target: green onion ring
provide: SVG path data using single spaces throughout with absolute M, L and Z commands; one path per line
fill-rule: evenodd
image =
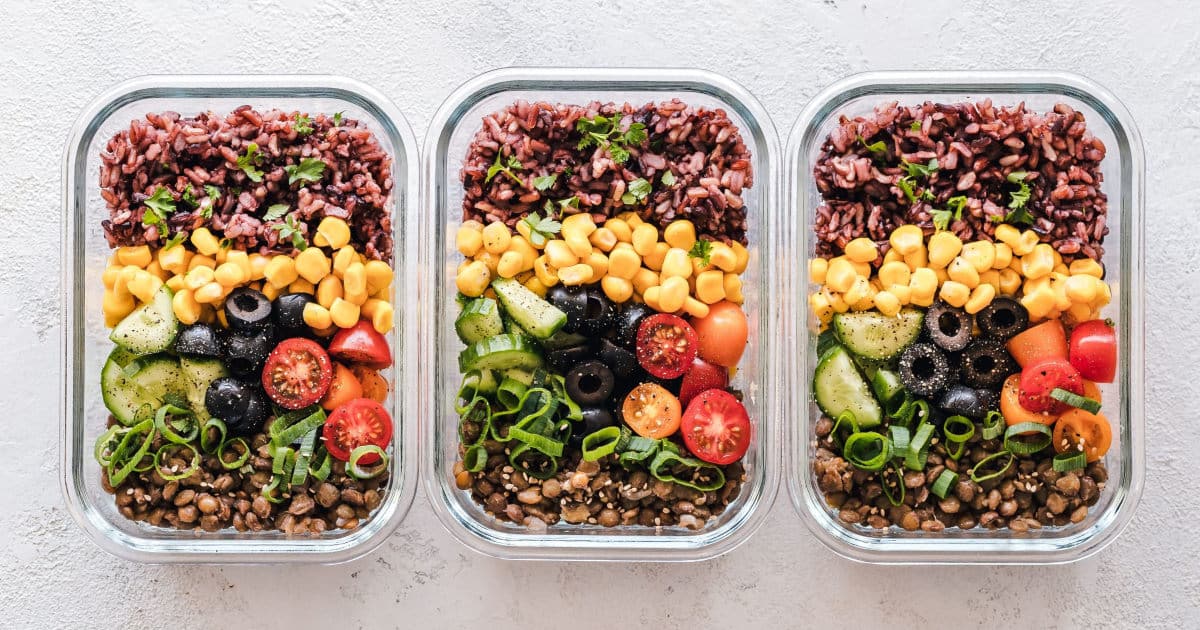
M 911 438 L 908 428 L 897 425 L 891 425 L 889 428 L 889 434 L 894 453 L 905 453 L 908 451 Z
M 190 410 L 167 404 L 159 408 L 155 415 L 155 426 L 165 439 L 176 444 L 188 444 L 197 438 L 200 430 L 199 426 Z M 177 421 L 191 420 L 187 424 L 189 429 L 183 436 L 176 432 Z M 173 416 L 171 421 L 166 420 L 168 415 Z
M 478 386 L 481 376 L 479 370 L 473 370 L 464 374 L 456 398 L 458 400 L 465 400 L 473 402 L 478 395 Z M 467 407 L 456 407 L 456 412 L 461 415 Z
M 609 426 L 596 431 L 584 437 L 582 441 L 582 457 L 584 461 L 594 462 L 616 451 L 617 447 L 622 435 L 621 428 L 616 426 Z
M 275 495 L 275 491 L 280 487 L 283 477 L 275 473 L 272 477 L 270 482 L 261 489 L 261 494 L 269 503 L 278 504 L 283 501 L 283 497 Z
M 559 462 L 558 458 L 548 456 L 534 449 L 528 443 L 519 443 L 509 452 L 509 462 L 513 467 L 534 478 L 544 480 L 554 476 L 558 469 Z M 543 462 L 545 466 L 537 468 L 524 457 L 527 453 L 533 456 L 534 463 L 539 460 Z
M 903 476 L 895 465 L 891 465 L 882 470 L 880 474 L 880 482 L 885 496 L 893 506 L 900 506 L 904 501 L 906 493 L 906 488 L 904 484 Z M 890 470 L 895 478 L 896 484 L 899 489 L 898 496 L 889 489 L 887 474 Z
M 953 460 L 957 461 L 965 451 L 967 441 L 975 435 L 975 425 L 971 420 L 961 415 L 955 415 L 946 419 L 943 425 L 942 431 L 947 441 L 946 450 L 949 457 Z M 962 427 L 961 431 L 954 430 L 957 427 Z
M 904 456 L 904 466 L 911 470 L 923 470 L 927 461 L 928 453 L 931 445 L 931 441 L 935 428 L 931 423 L 922 422 L 918 427 L 910 442 L 908 449 Z
M 914 412 L 913 419 L 918 425 L 929 420 L 931 412 L 929 403 L 925 400 L 921 399 L 917 399 L 913 403 Z
M 120 443 L 121 437 L 128 428 L 120 425 L 114 425 L 99 436 L 95 444 L 94 451 L 94 456 L 96 460 L 102 467 L 106 467 L 110 465 L 112 457 L 117 447 Z
M 1005 420 L 1002 414 L 998 411 L 993 410 L 988 412 L 984 419 L 982 426 L 982 437 L 985 441 L 1000 437 L 1004 432 L 1005 424 Z
M 617 462 L 622 466 L 628 469 L 632 466 L 644 464 L 648 460 L 652 459 L 657 452 L 659 445 L 657 440 L 640 436 L 633 436 L 622 450 Z
M 305 435 L 297 452 L 296 459 L 292 469 L 292 473 L 290 482 L 292 486 L 300 486 L 304 484 L 307 479 L 309 471 L 309 463 L 313 453 L 317 439 L 318 429 L 314 429 Z
M 837 416 L 831 429 L 829 435 L 832 442 L 836 445 L 841 445 L 844 441 L 839 436 L 839 431 L 848 428 L 851 434 L 859 432 L 859 428 L 854 415 L 852 411 L 846 410 Z M 843 423 L 847 423 L 848 427 L 842 427 Z
M 471 473 L 480 472 L 484 467 L 489 456 L 485 448 L 480 443 L 466 448 L 463 458 L 464 468 Z
M 655 456 L 648 468 L 651 475 L 661 481 L 671 482 L 703 492 L 712 491 L 722 487 L 725 483 L 724 473 L 721 468 L 707 463 L 695 458 L 682 455 L 675 444 L 664 438 L 660 443 L 659 451 Z M 684 466 L 692 472 L 694 478 L 690 479 L 675 476 L 670 469 L 678 465 Z M 710 481 L 697 481 L 696 477 L 706 474 L 710 477 Z
M 120 485 L 131 474 L 135 471 L 144 457 L 148 453 L 156 433 L 152 420 L 143 420 L 126 431 L 117 448 L 111 456 L 109 466 L 109 482 L 114 488 Z M 144 434 L 145 438 L 131 456 L 125 460 L 124 456 L 134 438 Z
M 1052 432 L 1049 426 L 1035 422 L 1023 422 L 1009 427 L 1004 433 L 1004 448 L 1016 455 L 1020 456 L 1031 455 L 1044 449 L 1052 443 Z M 1036 435 L 1033 440 L 1023 440 L 1018 437 L 1032 433 Z
M 886 414 L 901 424 L 906 425 L 911 421 L 915 408 L 913 405 L 914 400 L 908 392 L 905 392 L 903 397 L 899 396 L 894 397 L 890 402 L 884 405 L 884 409 Z
M 892 448 L 888 438 L 878 432 L 858 432 L 853 434 L 847 439 L 843 449 L 843 457 L 850 463 L 861 470 L 872 472 L 881 470 L 892 455 Z
M 215 455 L 226 470 L 234 470 L 242 467 L 250 459 L 250 448 L 244 439 L 240 436 L 228 441 L 224 441 L 218 445 Z M 225 452 L 227 447 L 239 443 L 242 447 L 239 457 L 235 460 L 229 461 L 225 459 Z
M 1052 467 L 1055 472 L 1067 472 L 1082 469 L 1086 466 L 1086 455 L 1083 451 L 1073 450 L 1069 450 L 1055 455 L 1052 460 Z
M 509 376 L 505 376 L 504 380 L 500 383 L 495 394 L 497 401 L 506 408 L 512 408 L 518 404 L 524 393 L 529 388 L 527 384 L 513 378 Z
M 154 456 L 154 467 L 159 475 L 166 481 L 173 481 L 186 478 L 198 471 L 200 464 L 200 455 L 198 450 L 190 444 L 168 443 L 160 447 L 156 452 Z M 172 449 L 178 450 L 187 449 L 191 451 L 193 456 L 190 465 L 184 471 L 177 474 L 165 472 L 162 463 L 163 454 Z
M 312 460 L 310 460 L 309 469 L 309 475 L 318 481 L 323 482 L 328 478 L 332 468 L 332 457 L 324 446 L 320 445 L 316 450 Z M 312 462 L 320 461 L 316 468 L 313 468 Z
M 356 479 L 364 480 L 373 478 L 388 470 L 389 458 L 386 452 L 378 446 L 373 444 L 367 444 L 355 448 L 351 453 L 346 468 L 346 473 Z M 379 459 L 378 463 L 371 467 L 363 468 L 359 462 L 368 455 L 376 455 Z
M 958 474 L 948 469 L 943 469 L 931 488 L 930 491 L 941 499 L 945 499 L 950 490 L 958 480 Z
M 272 473 L 275 475 L 290 476 L 296 460 L 296 453 L 291 447 L 286 446 L 276 449 L 272 456 Z
M 509 437 L 527 445 L 548 456 L 557 458 L 562 456 L 564 443 L 553 438 L 533 432 L 527 430 L 518 426 L 514 426 L 509 431 Z
M 211 418 L 201 427 L 199 438 L 201 450 L 207 454 L 213 454 L 217 453 L 226 440 L 227 434 L 227 427 L 224 421 L 217 418 Z M 215 428 L 219 434 L 219 438 L 215 444 L 211 443 L 208 436 L 210 428 Z
M 1075 408 L 1081 409 L 1090 413 L 1095 414 L 1099 412 L 1101 408 L 1101 403 L 1094 399 L 1060 388 L 1054 388 L 1050 394 L 1051 398 L 1064 403 Z
M 973 481 L 977 483 L 981 483 L 987 480 L 1001 476 L 1010 468 L 1015 458 L 1014 454 L 1006 450 L 1002 450 L 988 456 L 976 463 L 974 467 L 970 470 L 970 476 Z M 1005 456 L 1009 457 L 1004 466 L 993 472 L 983 475 L 979 475 L 978 471 L 994 460 Z

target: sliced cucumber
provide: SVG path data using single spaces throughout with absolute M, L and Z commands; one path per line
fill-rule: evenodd
M 915 309 L 904 309 L 895 316 L 887 316 L 877 312 L 868 311 L 839 313 L 834 316 L 833 325 L 841 342 L 851 353 L 863 358 L 873 360 L 887 360 L 893 358 L 916 340 L 921 330 L 923 319 L 923 313 Z
M 467 303 L 455 321 L 455 329 L 460 339 L 465 343 L 473 343 L 504 332 L 504 327 L 497 302 L 490 298 L 476 298 Z
M 525 336 L 529 335 L 523 328 L 512 319 L 505 317 L 503 320 L 503 333 Z
M 517 323 L 521 328 L 536 339 L 547 339 L 556 333 L 567 321 L 567 316 L 564 312 L 543 299 L 514 279 L 497 278 L 491 283 L 507 316 Z
M 505 370 L 504 375 L 506 378 L 510 378 L 527 386 L 532 384 L 534 376 L 533 372 L 525 369 L 517 368 L 513 368 L 511 369 Z
M 473 370 L 504 370 L 512 368 L 532 369 L 541 366 L 543 361 L 539 348 L 531 341 L 522 336 L 506 334 L 501 334 L 476 342 L 461 352 L 459 356 L 459 369 L 464 373 Z
M 174 314 L 172 303 L 173 293 L 170 288 L 163 286 L 155 293 L 150 302 L 139 307 L 119 322 L 110 335 L 112 341 L 123 348 L 139 355 L 146 355 L 167 350 L 171 345 L 179 331 L 180 325 Z
M 499 386 L 499 380 L 495 372 L 489 369 L 484 369 L 479 371 L 479 379 L 477 385 L 477 391 L 484 394 L 494 394 Z
M 879 404 L 872 395 L 870 386 L 857 369 L 848 351 L 840 345 L 835 345 L 826 351 L 819 361 L 813 377 L 813 389 L 817 404 L 826 415 L 836 417 L 846 411 L 852 412 L 859 428 L 870 428 L 880 424 L 882 414 Z
M 101 393 L 106 407 L 119 422 L 129 425 L 134 423 L 137 411 L 144 405 L 149 404 L 154 407 L 160 406 L 166 396 L 182 398 L 187 396 L 187 385 L 179 364 L 174 358 L 164 355 L 156 355 L 134 359 L 126 350 L 117 347 L 109 356 L 101 372 Z
M 205 405 L 205 397 L 208 389 L 212 382 L 218 378 L 230 375 L 221 360 L 212 358 L 181 356 L 180 361 L 180 367 L 186 381 L 187 397 L 191 409 L 201 423 L 206 422 L 211 416 L 208 412 Z

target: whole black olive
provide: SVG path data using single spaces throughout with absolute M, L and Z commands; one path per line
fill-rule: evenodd
M 965 416 L 974 419 L 982 419 L 989 410 L 981 399 L 977 390 L 963 385 L 953 385 L 945 390 L 937 402 L 938 408 L 948 414 Z
M 579 317 L 576 327 L 582 334 L 593 336 L 601 336 L 608 332 L 615 322 L 617 313 L 617 306 L 604 293 L 598 285 L 587 288 L 584 302 L 585 306 L 583 314 Z
M 567 321 L 562 330 L 569 332 L 577 332 L 581 321 L 586 315 L 588 307 L 588 294 L 585 288 L 579 286 L 569 287 L 562 285 L 557 285 L 548 290 L 546 298 L 553 305 L 564 312 L 567 316 Z
M 595 407 L 583 407 L 582 412 L 582 421 L 575 425 L 569 443 L 576 447 L 580 447 L 584 437 L 601 429 L 615 425 L 614 416 L 607 409 Z
M 198 357 L 208 357 L 217 358 L 221 357 L 221 348 L 218 333 L 213 327 L 202 323 L 197 323 L 184 327 L 178 334 L 174 342 L 174 350 L 177 354 Z
M 239 287 L 231 292 L 227 297 L 224 303 L 226 319 L 231 329 L 241 332 L 250 332 L 262 329 L 271 321 L 272 305 L 263 293 L 248 287 Z
M 269 408 L 264 396 L 259 388 L 232 377 L 220 377 L 211 383 L 205 395 L 205 407 L 211 415 L 224 421 L 230 433 L 234 435 L 249 435 L 260 431 L 268 416 Z
M 616 319 L 616 325 L 617 343 L 627 348 L 634 348 L 639 326 L 642 319 L 655 312 L 643 304 L 628 301 L 618 313 Z
M 223 361 L 232 374 L 244 378 L 255 378 L 259 377 L 264 364 L 274 344 L 274 330 L 272 326 L 253 334 L 244 334 L 233 332 L 226 335 L 223 341 Z
M 611 369 L 618 379 L 628 379 L 640 372 L 640 365 L 635 354 L 631 351 L 615 344 L 607 339 L 601 339 L 598 356 Z
M 274 301 L 272 311 L 275 324 L 288 336 L 295 336 L 290 333 L 307 328 L 303 318 L 304 309 L 307 304 L 316 302 L 312 295 L 305 293 L 289 293 L 278 296 Z

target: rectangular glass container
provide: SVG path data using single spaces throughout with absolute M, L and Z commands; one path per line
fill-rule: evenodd
M 416 484 L 415 428 L 412 423 L 415 396 L 392 395 L 387 403 L 395 424 L 390 478 L 383 502 L 370 519 L 354 530 L 331 530 L 317 536 L 287 536 L 277 531 L 239 532 L 231 528 L 211 533 L 156 527 L 124 518 L 115 508 L 113 497 L 101 488 L 100 467 L 93 459 L 93 444 L 105 428 L 106 411 L 99 392 L 100 368 L 112 347 L 100 308 L 104 287 L 100 278 L 111 254 L 99 222 L 109 215 L 98 185 L 100 153 L 111 136 L 148 112 L 175 111 L 187 115 L 209 110 L 224 114 L 241 105 L 311 112 L 339 112 L 364 122 L 393 159 L 394 268 L 393 299 L 409 294 L 410 247 L 405 247 L 407 209 L 416 207 L 418 156 L 412 132 L 403 116 L 385 96 L 360 82 L 333 76 L 214 76 L 145 76 L 119 84 L 87 105 L 67 140 L 63 170 L 64 231 L 62 255 L 64 300 L 61 429 L 61 483 L 68 508 L 83 530 L 103 549 L 125 559 L 158 563 L 204 563 L 343 562 L 364 554 L 382 543 L 408 511 Z M 405 342 L 416 319 L 397 308 L 390 340 L 395 361 L 391 377 L 394 392 L 410 392 L 417 378 L 406 357 L 414 350 Z
M 421 321 L 420 376 L 423 470 L 431 503 L 443 525 L 468 547 L 500 558 L 631 561 L 675 561 L 707 559 L 727 551 L 744 541 L 766 516 L 777 489 L 778 431 L 784 383 L 770 339 L 777 338 L 780 324 L 775 267 L 769 264 L 777 253 L 776 176 L 777 135 L 763 108 L 747 91 L 728 79 L 703 71 L 683 69 L 510 68 L 489 72 L 470 81 L 450 95 L 435 116 L 426 138 L 420 226 L 421 268 L 419 315 Z M 733 385 L 743 390 L 756 437 L 745 459 L 747 480 L 735 502 L 715 522 L 696 532 L 680 527 L 655 528 L 557 524 L 539 532 L 494 519 L 464 491 L 456 489 L 451 469 L 458 458 L 457 416 L 453 401 L 461 380 L 455 359 L 462 347 L 454 332 L 455 270 L 461 258 L 455 247 L 455 232 L 461 221 L 462 187 L 458 174 L 469 143 L 486 115 L 520 99 L 583 104 L 594 100 L 639 103 L 667 100 L 675 96 L 692 105 L 723 108 L 738 127 L 754 159 L 755 185 L 747 190 L 750 265 L 744 277 L 745 308 L 750 322 L 750 342 Z
M 1104 178 L 1102 189 L 1109 197 L 1108 226 L 1103 262 L 1114 298 L 1102 313 L 1117 322 L 1119 370 L 1115 383 L 1101 385 L 1106 414 L 1114 424 L 1114 443 L 1105 459 L 1110 476 L 1099 500 L 1082 523 L 1018 533 L 1008 530 L 950 528 L 937 533 L 846 526 L 825 502 L 811 469 L 814 426 L 820 416 L 809 387 L 817 361 L 815 329 L 809 325 L 807 272 L 793 274 L 786 301 L 797 308 L 787 324 L 799 347 L 791 355 L 798 378 L 793 389 L 798 421 L 789 422 L 785 474 L 794 505 L 814 535 L 836 553 L 854 560 L 878 563 L 1036 564 L 1073 562 L 1095 553 L 1111 542 L 1130 520 L 1141 495 L 1144 479 L 1144 386 L 1142 230 L 1144 163 L 1142 140 L 1127 110 L 1111 93 L 1082 76 L 1055 72 L 883 72 L 854 75 L 826 88 L 807 105 L 791 132 L 787 148 L 788 207 L 794 211 L 786 231 L 797 236 L 791 246 L 798 269 L 803 269 L 815 245 L 814 218 L 821 199 L 811 173 L 821 145 L 842 116 L 869 115 L 877 104 L 898 100 L 901 105 L 935 102 L 977 101 L 989 97 L 996 106 L 1025 102 L 1031 111 L 1049 111 L 1060 101 L 1084 114 L 1090 131 L 1108 148 L 1101 167 Z

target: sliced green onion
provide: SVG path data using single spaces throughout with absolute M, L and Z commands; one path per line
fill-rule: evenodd
M 930 405 L 926 400 L 920 399 L 915 399 L 912 404 L 914 409 L 913 420 L 917 423 L 925 422 L 929 420 L 931 414 Z
M 218 446 L 215 454 L 223 467 L 227 470 L 235 470 L 244 466 L 249 459 L 251 454 L 250 448 L 244 439 L 240 437 L 227 441 L 222 441 Z M 240 444 L 242 449 L 233 449 L 240 454 L 232 461 L 225 458 L 226 449 L 230 446 Z
M 1023 422 L 1009 427 L 1004 434 L 1004 448 L 1014 454 L 1020 456 L 1031 455 L 1044 449 L 1052 443 L 1052 433 L 1049 426 L 1035 422 Z M 1031 440 L 1028 434 L 1035 434 Z
M 315 454 L 309 465 L 309 475 L 320 482 L 326 481 L 332 469 L 332 457 L 325 447 L 322 445 L 317 447 Z M 314 468 L 311 462 L 319 462 L 321 462 Z
M 894 452 L 902 454 L 908 451 L 911 440 L 910 431 L 905 427 L 897 425 L 891 425 L 889 428 L 889 434 L 892 446 Z
M 946 449 L 949 457 L 957 462 L 965 450 L 967 441 L 975 434 L 975 425 L 971 420 L 961 415 L 955 415 L 946 419 L 943 425 L 942 431 L 947 441 Z
M 947 494 L 957 481 L 959 477 L 957 473 L 948 469 L 944 469 L 935 481 L 930 491 L 941 499 L 945 499 Z
M 480 443 L 466 448 L 463 458 L 464 468 L 468 471 L 473 473 L 482 471 L 489 456 L 485 448 Z
M 137 469 L 150 448 L 156 433 L 152 420 L 143 420 L 130 428 L 126 431 L 116 449 L 111 455 L 108 470 L 110 486 L 117 487 L 131 474 Z M 140 445 L 127 457 L 134 439 L 143 435 L 145 436 Z
M 200 455 L 197 449 L 193 446 L 188 444 L 168 443 L 159 448 L 156 452 L 154 458 L 154 466 L 160 476 L 167 481 L 172 481 L 186 478 L 198 471 L 200 464 Z M 181 450 L 186 448 L 192 452 L 192 457 L 190 465 L 180 473 L 170 473 L 165 471 L 162 465 L 162 461 L 164 454 L 175 450 Z
M 651 462 L 648 468 L 651 475 L 661 481 L 670 482 L 704 492 L 711 491 L 721 488 L 725 483 L 724 473 L 719 467 L 707 463 L 695 458 L 683 455 L 677 445 L 666 439 L 661 439 L 659 443 L 659 451 Z M 676 476 L 672 469 L 680 465 L 691 472 L 691 478 Z
M 290 476 L 295 463 L 296 455 L 294 450 L 290 447 L 285 446 L 276 449 L 272 456 L 272 473 L 275 475 Z
M 904 484 L 903 476 L 900 471 L 894 464 L 886 467 L 880 474 L 880 480 L 884 495 L 893 506 L 900 506 L 904 501 L 906 493 L 906 488 Z M 895 485 L 898 489 L 898 494 L 894 493 L 889 486 L 887 473 L 890 471 L 895 479 Z
M 852 411 L 846 410 L 837 416 L 829 434 L 833 443 L 839 446 L 843 441 L 839 435 L 839 431 L 849 429 L 851 434 L 859 432 L 859 428 L 854 415 Z
M 347 474 L 357 479 L 362 480 L 374 478 L 387 470 L 389 463 L 389 457 L 383 449 L 373 443 L 357 447 L 351 452 L 346 468 Z M 360 464 L 360 460 L 369 455 L 378 456 L 379 460 L 373 467 L 363 468 Z
M 96 460 L 101 466 L 106 467 L 110 465 L 112 457 L 121 441 L 123 435 L 127 428 L 120 425 L 114 425 L 99 436 L 95 444 L 94 451 L 94 456 Z
M 269 502 L 275 504 L 281 503 L 283 500 L 283 495 L 277 495 L 276 492 L 282 484 L 283 476 L 275 473 L 268 484 L 262 488 L 261 495 Z
M 910 442 L 909 447 L 904 455 L 904 466 L 911 470 L 923 470 L 926 464 L 931 441 L 935 428 L 931 423 L 922 422 L 918 427 Z
M 998 438 L 1004 433 L 1005 425 L 1005 420 L 1002 414 L 998 411 L 993 410 L 988 412 L 983 421 L 981 435 L 984 440 L 989 440 Z
M 458 400 L 463 400 L 472 401 L 478 396 L 478 386 L 482 377 L 478 370 L 473 370 L 464 374 L 456 398 Z M 459 414 L 463 414 L 464 408 L 457 408 Z
M 658 450 L 659 444 L 658 440 L 653 439 L 640 436 L 633 436 L 622 451 L 618 459 L 619 464 L 626 468 L 636 465 L 643 464 L 652 459 Z
M 296 460 L 293 466 L 290 482 L 291 486 L 300 486 L 304 484 L 307 479 L 309 470 L 309 462 L 312 456 L 316 441 L 318 430 L 313 428 L 302 440 L 300 447 L 297 452 Z
M 1099 413 L 1101 407 L 1101 403 L 1094 399 L 1085 396 L 1079 395 L 1067 390 L 1060 388 L 1056 388 L 1051 391 L 1050 396 L 1054 399 L 1064 403 L 1072 407 L 1078 408 L 1093 414 Z
M 915 411 L 914 400 L 909 393 L 905 392 L 903 396 L 896 396 L 889 402 L 884 404 L 884 410 L 887 415 L 895 420 L 900 424 L 907 426 L 911 421 Z
M 326 420 L 326 416 L 323 409 L 317 404 L 303 409 L 290 412 L 277 417 L 275 421 L 271 426 L 269 432 L 272 442 L 277 446 L 285 446 L 296 442 L 313 430 L 323 425 Z
M 614 426 L 609 426 L 596 431 L 584 437 L 582 441 L 582 457 L 584 461 L 594 462 L 616 451 L 622 433 L 620 427 Z
M 1067 472 L 1082 469 L 1087 465 L 1086 455 L 1083 451 L 1071 450 L 1056 454 L 1052 460 L 1052 467 L 1055 472 Z
M 497 401 L 506 408 L 513 408 L 518 405 L 523 395 L 528 388 L 528 384 L 520 381 L 509 376 L 505 376 L 504 380 L 499 385 L 495 394 Z
M 199 426 L 190 410 L 167 404 L 159 408 L 155 415 L 155 427 L 168 441 L 178 444 L 188 444 L 197 438 L 200 430 Z M 185 427 L 186 434 L 180 435 L 176 430 L 182 423 Z M 171 415 L 171 420 L 166 419 Z
M 977 483 L 981 483 L 987 480 L 1001 476 L 1009 469 L 1015 459 L 1015 455 L 1009 451 L 1001 450 L 979 461 L 975 465 L 970 471 L 970 476 L 973 481 Z M 980 471 L 984 469 L 996 459 L 1007 457 L 1006 464 L 993 472 L 981 475 Z
M 528 443 L 520 443 L 510 449 L 509 462 L 513 467 L 536 479 L 548 479 L 556 474 L 558 467 L 558 458 L 549 456 L 534 449 Z
M 215 454 L 226 441 L 227 433 L 227 426 L 222 420 L 215 418 L 211 418 L 201 427 L 199 438 L 201 450 L 207 454 Z M 210 442 L 209 433 L 209 428 L 215 428 L 219 434 L 219 437 L 215 443 Z
M 858 432 L 851 435 L 846 441 L 843 451 L 843 457 L 850 463 L 861 470 L 873 472 L 881 470 L 892 455 L 892 448 L 888 438 L 877 432 Z

